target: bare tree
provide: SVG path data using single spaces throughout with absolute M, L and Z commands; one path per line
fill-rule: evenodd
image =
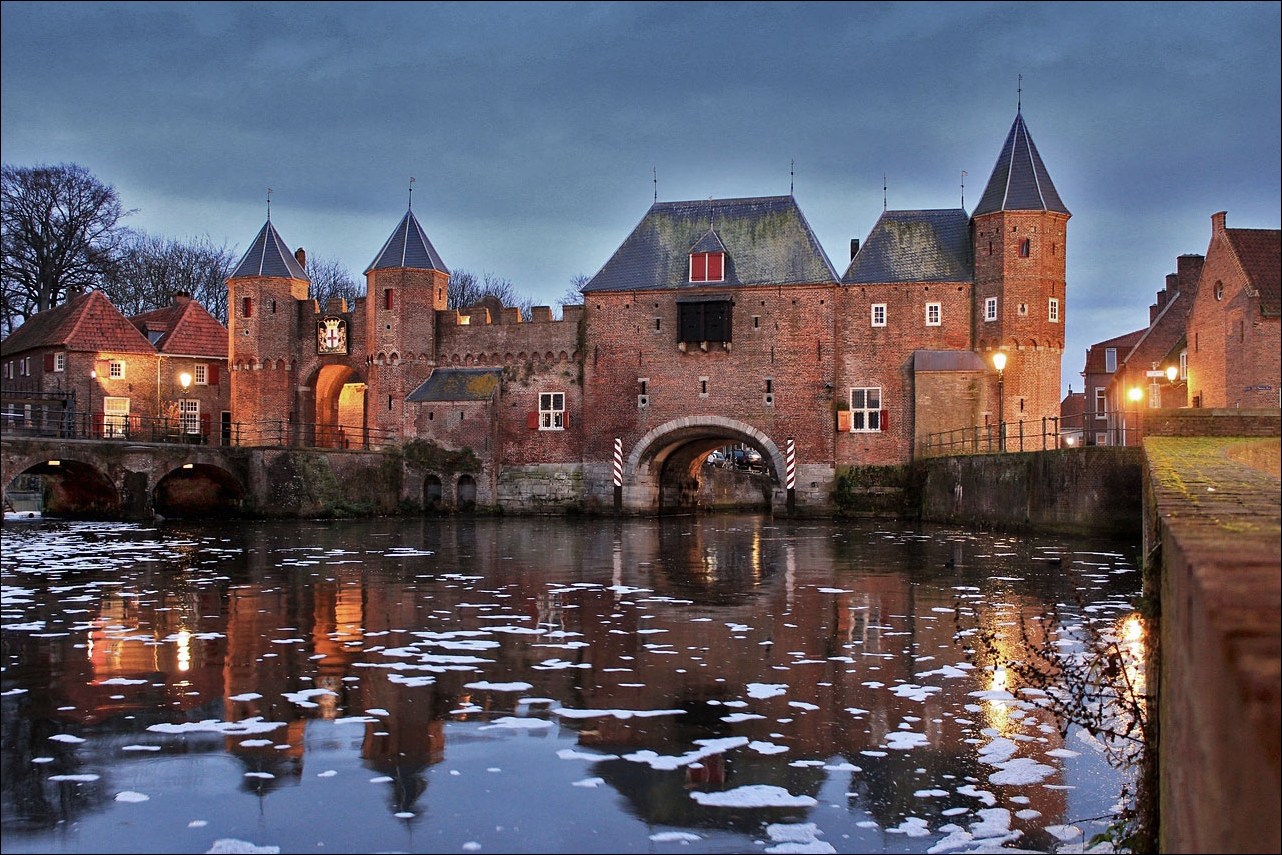
M 68 290 L 92 287 L 115 260 L 124 231 L 120 221 L 132 212 L 123 208 L 114 187 L 102 183 L 87 170 L 77 164 L 40 165 L 28 167 L 2 165 L 2 205 L 0 209 L 0 236 L 5 322 L 11 329 L 32 315 L 63 302 Z
M 310 296 L 318 302 L 323 312 L 329 300 L 341 298 L 346 300 L 350 309 L 357 298 L 364 295 L 364 290 L 353 273 L 338 261 L 326 258 L 308 256 L 306 270 L 311 283 Z
M 477 305 L 483 297 L 490 296 L 497 297 L 505 307 L 518 307 L 526 320 L 530 319 L 532 302 L 529 298 L 520 296 L 512 282 L 486 272 L 479 280 L 475 274 L 465 270 L 455 269 L 451 274 L 447 291 L 447 308 L 462 309 Z
M 222 323 L 227 324 L 227 280 L 235 260 L 234 251 L 225 245 L 216 245 L 206 236 L 185 241 L 129 232 L 122 246 L 116 263 L 103 275 L 99 288 L 126 317 L 167 305 L 175 293 L 188 293 Z
M 562 310 L 568 305 L 581 305 L 584 301 L 582 293 L 582 289 L 592 278 L 585 274 L 579 274 L 573 278 L 571 283 L 561 297 L 559 301 L 559 305 Z

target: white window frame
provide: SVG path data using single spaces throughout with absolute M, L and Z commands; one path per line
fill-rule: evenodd
M 1095 444 L 1098 446 L 1103 446 L 1108 445 L 1108 434 L 1105 432 L 1096 432 L 1095 437 Z
M 1095 419 L 1105 419 L 1107 416 L 1107 392 L 1106 387 L 1095 387 Z
M 942 305 L 938 302 L 925 303 L 925 322 L 926 326 L 942 326 Z M 932 311 L 934 316 L 932 321 Z
M 109 396 L 103 398 L 103 426 L 102 430 L 104 438 L 121 438 L 127 435 L 130 411 L 130 399 L 126 397 L 117 397 Z
M 539 394 L 539 431 L 555 431 L 564 430 L 565 396 L 564 392 L 548 392 Z
M 1187 348 L 1179 353 L 1179 380 L 1187 380 L 1188 356 Z
M 29 357 L 24 357 L 18 361 L 19 371 L 19 376 L 29 376 Z
M 1149 408 L 1161 408 L 1162 404 L 1161 397 L 1162 387 L 1155 378 L 1150 384 L 1148 388 L 1148 404 Z
M 1059 323 L 1060 319 L 1059 314 L 1059 298 L 1049 298 L 1048 311 L 1048 320 L 1052 323 Z
M 66 368 L 66 352 L 58 352 L 54 354 L 54 372 L 64 372 Z
M 998 319 L 997 302 L 997 297 L 989 297 L 985 299 L 984 312 L 984 322 L 996 321 Z
M 887 318 L 887 304 L 883 303 L 873 303 L 870 308 L 870 323 L 872 327 L 885 327 Z
M 179 400 L 179 419 L 180 431 L 184 434 L 192 435 L 200 433 L 200 399 L 187 397 Z
M 1109 373 L 1114 373 L 1117 369 L 1117 348 L 1111 347 L 1105 349 L 1105 371 Z
M 881 432 L 881 411 L 884 407 L 881 387 L 851 387 L 850 392 L 850 432 L 854 433 L 858 432 L 869 433 Z M 874 405 L 870 406 L 870 399 Z
M 122 360 L 111 360 L 109 364 L 108 377 L 114 380 L 121 380 L 126 379 L 126 363 Z
M 196 385 L 208 385 L 208 369 L 206 364 L 193 364 L 193 383 Z

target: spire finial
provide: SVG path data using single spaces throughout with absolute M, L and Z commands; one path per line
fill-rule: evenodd
M 654 201 L 657 205 L 657 167 L 652 166 L 652 170 L 654 189 Z
M 711 232 L 714 228 L 713 221 L 713 206 L 712 208 L 713 197 L 710 196 L 708 200 L 709 206 L 709 228 Z
M 1022 112 L 1022 74 L 1018 74 L 1017 93 L 1017 113 Z
M 272 188 L 268 186 L 267 191 L 267 221 L 270 222 L 270 211 Z
M 409 196 L 408 209 L 412 210 L 412 198 L 413 186 L 416 180 L 412 175 L 409 180 Z
M 795 158 L 790 161 L 790 190 L 789 195 L 793 197 L 795 186 Z
M 887 177 L 885 172 L 883 172 L 883 212 L 887 210 L 888 204 L 888 190 Z
M 961 207 L 964 211 L 965 206 L 964 199 L 965 178 L 968 174 L 967 170 L 962 170 L 961 175 Z

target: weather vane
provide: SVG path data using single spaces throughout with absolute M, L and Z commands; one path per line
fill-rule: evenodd
M 961 207 L 964 211 L 965 206 L 964 199 L 965 178 L 968 174 L 967 170 L 962 170 L 961 175 Z
M 411 176 L 409 180 L 409 200 L 408 207 L 412 210 L 412 199 L 413 185 L 416 179 Z
M 652 170 L 654 187 L 654 202 L 657 203 L 657 167 L 652 166 Z
M 1017 93 L 1017 113 L 1022 111 L 1022 74 L 1018 74 Z
M 270 221 L 270 211 L 272 188 L 268 186 L 267 191 L 267 220 Z
M 790 196 L 794 195 L 795 181 L 795 158 L 790 160 Z

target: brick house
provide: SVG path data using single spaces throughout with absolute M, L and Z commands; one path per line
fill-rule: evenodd
M 99 290 L 74 295 L 64 303 L 33 316 L 0 344 L 0 390 L 4 391 L 4 428 L 56 435 L 92 435 L 113 438 L 161 439 L 183 427 L 183 433 L 213 441 L 209 421 L 198 414 L 227 411 L 226 385 L 218 380 L 226 365 L 226 331 L 203 306 L 179 294 L 172 306 L 127 319 Z M 193 378 L 190 391 L 183 393 L 179 376 L 189 372 Z M 186 404 L 187 418 L 182 418 L 183 400 L 198 404 L 201 410 Z
M 1210 408 L 1279 407 L 1282 390 L 1279 325 L 1282 232 L 1276 229 L 1236 229 L 1226 227 L 1226 211 L 1213 214 L 1211 236 L 1187 327 L 1187 379 L 1190 405 Z
M 1096 343 L 1088 348 L 1082 373 L 1085 399 L 1084 416 L 1084 441 L 1086 445 L 1120 445 L 1121 413 L 1126 409 L 1110 396 L 1114 377 L 1125 357 L 1139 340 L 1144 336 L 1146 329 L 1139 329 L 1129 333 Z

